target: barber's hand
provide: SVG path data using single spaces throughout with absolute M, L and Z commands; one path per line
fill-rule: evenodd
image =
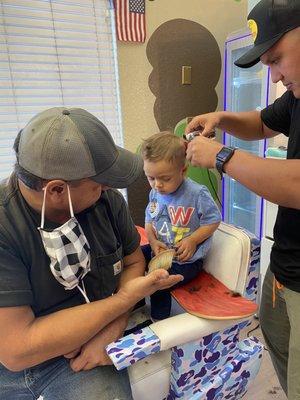
M 123 334 L 126 327 L 128 318 L 124 316 L 122 316 L 115 320 L 108 325 L 104 328 L 96 335 L 81 347 L 80 353 L 76 356 L 70 359 L 70 366 L 73 371 L 78 372 L 82 370 L 89 370 L 98 366 L 111 365 L 112 363 L 105 350 L 105 347 L 110 343 L 120 338 Z M 65 357 L 70 358 L 66 354 Z
M 185 130 L 185 133 L 187 133 L 195 131 L 201 131 L 201 135 L 207 137 L 205 136 L 210 137 L 211 135 L 219 125 L 220 123 L 220 113 L 216 112 L 212 112 L 214 113 L 210 113 L 204 114 L 194 117 L 191 121 L 187 126 Z
M 160 252 L 168 249 L 167 245 L 162 242 L 158 240 L 153 240 L 155 241 L 151 241 L 150 246 L 151 244 L 151 248 L 155 255 L 159 254 Z
M 197 245 L 195 241 L 190 237 L 187 237 L 176 243 L 176 259 L 181 262 L 183 262 L 187 261 L 192 257 L 196 250 Z
M 197 136 L 188 144 L 186 153 L 186 157 L 188 161 L 190 161 L 193 166 L 197 166 L 207 168 L 215 168 L 216 155 L 221 149 L 224 146 L 220 143 L 202 136 Z

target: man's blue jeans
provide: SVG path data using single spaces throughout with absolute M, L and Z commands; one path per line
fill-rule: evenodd
M 63 358 L 60 358 L 54 361 L 44 363 L 38 366 L 27 369 L 21 372 L 12 372 L 6 369 L 0 363 L 0 400 L 34 400 L 42 396 L 44 400 L 112 400 L 116 399 L 123 400 L 130 400 L 132 399 L 127 370 L 117 372 L 113 366 L 98 367 L 88 371 L 73 372 L 69 366 L 69 361 Z

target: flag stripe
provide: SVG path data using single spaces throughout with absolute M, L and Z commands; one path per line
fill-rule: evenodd
M 117 17 L 116 20 L 116 26 L 117 34 L 118 38 L 121 38 L 122 37 L 121 28 L 120 20 Z M 116 14 L 119 15 L 121 14 L 120 9 L 120 1 L 118 0 L 116 0 L 115 6 Z
M 132 41 L 137 41 L 136 37 L 136 33 L 137 33 L 135 28 L 136 18 L 136 14 L 130 13 L 130 31 L 132 35 Z
M 129 10 L 129 2 L 126 1 L 125 4 L 126 2 L 126 37 L 128 41 L 132 41 L 131 32 L 130 24 L 131 16 Z
M 135 25 L 135 29 L 137 34 L 137 39 L 138 37 L 137 41 L 141 41 L 140 28 L 140 15 L 136 15 Z
M 146 37 L 145 20 L 145 1 L 141 0 L 115 0 L 116 25 L 116 29 L 118 40 L 123 41 L 144 42 Z

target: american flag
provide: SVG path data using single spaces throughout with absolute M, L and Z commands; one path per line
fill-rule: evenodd
M 116 24 L 117 37 L 121 41 L 144 42 L 146 37 L 145 18 L 145 0 L 115 0 Z

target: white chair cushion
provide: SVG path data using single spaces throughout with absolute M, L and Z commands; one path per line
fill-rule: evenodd
M 210 320 L 201 318 L 187 313 L 183 313 L 154 323 L 149 326 L 154 333 L 160 338 L 161 350 L 166 350 L 178 345 L 182 345 L 189 342 L 193 341 L 210 334 L 225 329 L 229 326 L 232 326 L 245 320 L 249 319 L 249 317 L 240 319 L 224 320 Z
M 231 225 L 221 223 L 218 229 L 214 234 L 211 248 L 204 262 L 204 269 L 211 274 L 231 290 L 238 292 L 243 295 L 247 279 L 248 271 L 248 267 L 250 259 L 250 249 L 251 243 L 249 238 L 242 230 Z

